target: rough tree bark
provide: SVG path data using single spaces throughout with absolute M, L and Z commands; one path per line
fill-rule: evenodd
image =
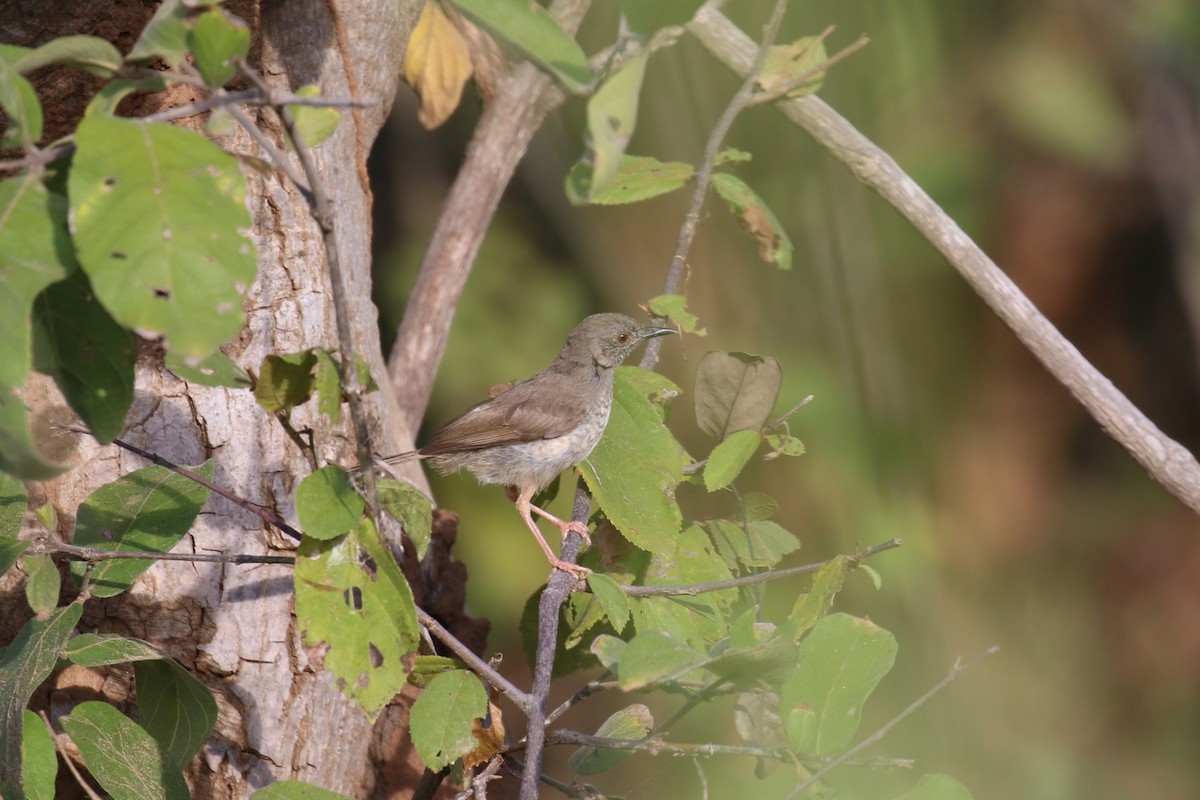
M 126 595 L 89 605 L 81 627 L 143 638 L 161 646 L 215 690 L 220 712 L 217 732 L 189 774 L 196 797 L 243 797 L 256 787 L 285 777 L 306 780 L 353 796 L 366 797 L 378 788 L 368 756 L 371 728 L 361 709 L 343 697 L 328 674 L 313 668 L 294 621 L 291 567 L 270 565 L 256 567 L 158 562 Z M 406 42 L 421 4 L 405 0 L 291 0 L 282 4 L 247 0 L 225 4 L 251 25 L 256 40 L 250 57 L 273 87 L 291 89 L 317 82 L 327 95 L 375 102 L 357 113 L 346 112 L 334 136 L 314 151 L 334 202 L 353 315 L 354 345 L 382 387 L 387 381 L 370 293 L 370 196 L 364 160 L 395 95 Z M 161 349 L 147 344 L 139 356 L 135 398 L 122 438 L 181 464 L 195 464 L 214 457 L 217 481 L 245 497 L 294 517 L 289 498 L 298 479 L 311 470 L 305 458 L 246 390 L 210 389 L 185 383 L 163 369 Z M 321 235 L 302 196 L 278 175 L 250 175 L 250 203 L 259 251 L 259 277 L 243 299 L 249 321 L 239 338 L 223 348 L 241 366 L 256 370 L 264 356 L 318 346 L 336 351 L 335 328 Z M 71 32 L 102 35 L 127 52 L 154 7 L 98 1 L 73 4 L 59 16 L 41 4 L 10 4 L 0 21 L 7 35 L 20 28 L 30 46 Z M 75 509 L 96 487 L 146 463 L 115 448 L 80 439 L 69 443 L 77 467 L 58 480 L 31 487 L 33 503 L 51 502 L 59 512 L 63 535 L 69 539 Z M 242 510 L 214 496 L 180 548 L 203 552 L 263 553 L 293 550 L 294 545 Z M 332 430 L 324 418 L 301 408 L 292 418 L 296 429 L 311 428 L 319 459 L 346 464 L 354 457 L 347 420 Z M 411 433 L 398 427 L 393 393 L 385 389 L 367 396 L 379 450 L 411 444 Z M 66 408 L 46 381 L 40 398 L 29 396 L 46 419 Z M 54 686 L 74 697 L 93 679 L 68 669 Z M 253 143 L 243 133 L 221 143 L 234 152 L 257 154 Z M 282 142 L 273 113 L 264 111 L 257 119 L 277 142 Z M 120 697 L 120 679 L 87 690 Z M 56 112 L 70 117 L 68 96 Z

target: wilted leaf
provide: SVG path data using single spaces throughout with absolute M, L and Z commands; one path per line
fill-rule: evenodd
M 584 169 L 572 169 L 568 176 L 567 187 L 569 200 L 578 204 L 589 202 L 595 193 L 604 191 L 617 175 L 626 149 L 635 129 L 641 88 L 649 55 L 645 52 L 632 58 L 598 88 L 588 102 L 586 139 L 587 151 L 580 164 Z
M 819 36 L 802 37 L 791 44 L 772 46 L 769 51 L 758 81 L 759 86 L 768 93 L 786 92 L 788 97 L 796 97 L 814 94 L 821 88 L 825 75 L 824 71 L 811 74 L 812 70 L 826 61 L 827 56 L 823 41 Z
M 782 379 L 782 372 L 777 359 L 734 352 L 713 351 L 703 356 L 697 367 L 695 383 L 695 411 L 698 426 L 711 436 L 723 439 L 740 430 L 761 430 L 776 402 Z
M 725 200 L 741 227 L 758 242 L 760 258 L 785 270 L 791 268 L 793 245 L 779 220 L 760 197 L 745 183 L 731 174 L 718 172 L 712 175 L 712 185 L 719 195 Z
M 429 130 L 441 125 L 453 112 L 459 104 L 464 86 L 473 74 L 470 49 L 462 35 L 435 0 L 427 0 L 409 40 L 404 60 L 402 77 L 421 99 L 420 121 Z

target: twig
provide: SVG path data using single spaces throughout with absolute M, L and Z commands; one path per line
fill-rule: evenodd
M 312 153 L 287 106 L 280 104 L 274 107 L 292 141 L 311 192 L 310 205 L 312 215 L 321 231 L 329 274 L 339 352 L 344 380 L 344 389 L 354 429 L 357 460 L 361 464 L 371 464 L 370 430 L 363 401 L 364 387 L 354 355 L 351 316 L 347 295 L 350 286 L 342 270 L 337 227 L 330 200 Z M 378 517 L 380 506 L 374 471 L 366 469 L 360 477 L 369 513 L 377 528 L 381 528 Z M 259 74 L 243 62 L 239 62 L 240 71 L 263 91 L 269 93 L 269 89 Z
M 296 541 L 301 541 L 301 533 L 287 523 L 273 511 L 243 498 L 188 469 L 177 465 L 162 457 L 139 448 L 120 439 L 113 439 L 111 443 L 119 447 L 191 480 L 218 495 L 255 515 Z M 87 429 L 65 426 L 59 426 L 64 430 L 76 433 L 91 435 Z
M 760 584 L 817 571 L 835 559 L 729 579 L 698 584 L 657 586 L 630 586 L 620 585 L 621 590 L 630 597 L 645 597 L 687 595 L 692 596 L 719 590 Z M 903 542 L 898 537 L 855 553 L 851 558 L 854 567 L 858 562 L 882 552 L 902 546 Z
M 894 160 L 819 98 L 812 96 L 779 101 L 780 110 L 847 166 L 858 179 L 894 206 L 952 265 L 1058 381 L 1063 384 L 1111 436 L 1129 452 L 1151 475 L 1193 510 L 1200 514 L 1200 464 L 1186 448 L 1168 437 L 1077 350 L 998 267 Z M 702 44 L 737 73 L 746 74 L 752 67 L 754 43 L 716 9 L 702 6 L 688 28 Z
M 486 661 L 474 653 L 448 631 L 435 619 L 421 608 L 417 608 L 418 621 L 440 640 L 474 672 L 503 693 L 520 708 L 528 714 L 531 698 L 506 679 Z
M 107 560 L 142 559 L 211 563 L 250 564 L 295 564 L 295 558 L 290 556 L 271 556 L 240 554 L 213 554 L 156 552 L 148 551 L 108 551 L 87 547 L 82 547 L 47 539 L 43 539 L 33 545 L 32 552 L 51 555 L 64 555 L 70 560 L 87 562 L 92 564 Z
M 965 663 L 959 658 L 945 677 L 915 701 L 869 736 L 850 749 L 836 757 L 787 795 L 786 800 L 792 800 L 800 795 L 804 790 L 813 785 L 822 777 L 836 767 L 849 763 L 860 752 L 879 741 L 892 729 L 951 683 L 963 672 L 999 651 L 999 647 L 994 645 Z
M 672 257 L 663 288 L 663 294 L 676 294 L 681 281 L 700 218 L 700 213 L 707 196 L 716 159 L 724 139 L 736 118 L 750 104 L 754 91 L 754 87 L 777 35 L 787 6 L 787 0 L 776 0 L 771 16 L 764 27 L 763 36 L 741 86 L 729 102 L 714 126 L 707 141 L 702 162 L 697 172 L 688 210 L 679 231 L 676 248 Z M 653 369 L 657 363 L 662 343 L 652 339 L 647 345 L 639 364 L 643 369 Z
M 573 745 L 622 750 L 684 758 L 707 758 L 715 756 L 743 756 L 788 761 L 796 760 L 807 763 L 819 763 L 828 765 L 823 770 L 837 764 L 851 763 L 855 765 L 882 768 L 909 767 L 913 763 L 910 759 L 873 758 L 841 760 L 845 754 L 836 757 L 827 755 L 791 753 L 786 747 L 768 748 L 710 743 L 697 744 L 689 743 L 669 743 L 654 739 L 618 739 L 596 736 L 571 730 L 555 730 L 548 734 L 548 742 L 555 745 Z
M 90 800 L 102 800 L 101 796 L 92 788 L 79 771 L 72 758 L 64 750 L 60 745 L 59 740 L 46 712 L 43 710 L 38 713 L 48 729 L 56 750 L 78 784 Z
M 570 709 L 591 695 L 603 690 L 617 687 L 618 683 L 605 679 L 610 674 L 606 670 L 600 677 L 589 682 L 578 690 L 572 697 L 565 701 L 553 711 L 546 715 L 544 724 L 549 726 Z

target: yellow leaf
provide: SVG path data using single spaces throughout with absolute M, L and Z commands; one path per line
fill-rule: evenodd
M 436 128 L 451 115 L 459 103 L 464 85 L 473 76 L 469 47 L 463 37 L 435 0 L 427 1 L 409 41 L 404 61 L 402 77 L 418 95 L 421 101 L 420 121 L 428 129 Z

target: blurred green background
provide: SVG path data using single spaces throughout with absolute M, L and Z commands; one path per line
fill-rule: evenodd
M 764 106 L 743 114 L 726 143 L 755 154 L 737 173 L 765 197 L 797 245 L 792 272 L 759 263 L 755 247 L 718 203 L 709 201 L 691 258 L 685 294 L 710 335 L 668 340 L 659 369 L 688 391 L 698 357 L 715 348 L 776 356 L 785 370 L 779 412 L 812 393 L 791 427 L 809 448 L 802 458 L 755 463 L 738 485 L 773 494 L 783 506 L 777 519 L 804 542 L 797 564 L 900 536 L 906 546 L 874 559 L 883 589 L 856 575 L 835 608 L 869 617 L 898 636 L 901 654 L 865 713 L 863 735 L 889 719 L 944 675 L 954 661 L 997 643 L 1002 649 L 900 725 L 871 754 L 917 758 L 915 773 L 844 770 L 835 782 L 861 797 L 894 798 L 925 772 L 945 772 L 964 782 L 977 798 L 1192 798 L 1200 796 L 1200 520 L 1153 482 L 1051 379 L 927 243 L 777 112 Z M 962 225 L 1080 349 L 1171 436 L 1198 451 L 1197 333 L 1200 323 L 1200 8 L 1193 0 L 1013 0 L 978 4 L 945 0 L 814 0 L 793 4 L 780 42 L 835 26 L 831 51 L 866 33 L 872 44 L 829 76 L 821 95 L 893 156 Z M 526 377 L 549 363 L 574 322 L 596 309 L 630 312 L 661 289 L 687 198 L 681 193 L 630 207 L 572 209 L 562 196 L 564 173 L 580 154 L 583 101 L 576 98 L 545 123 L 507 194 L 463 298 L 426 422 L 428 432 L 482 398 L 493 384 Z M 414 273 L 481 104 L 469 90 L 462 109 L 439 131 L 423 131 L 406 92 L 371 159 L 376 192 L 377 282 L 385 343 L 393 338 Z M 524 669 L 515 625 L 528 596 L 547 578 L 546 564 L 501 491 L 455 477 L 433 479 L 438 502 L 463 516 L 455 553 L 470 567 L 470 611 L 494 621 L 489 647 L 505 652 L 507 671 Z M 698 162 L 708 133 L 738 81 L 687 39 L 651 60 L 631 153 Z M 600 784 L 630 798 L 701 797 L 700 780 L 691 765 L 637 756 Z M 780 768 L 760 787 L 749 759 L 705 763 L 709 797 L 780 796 L 790 780 Z M 596 3 L 581 36 L 589 53 L 612 41 L 616 20 L 611 4 Z M 672 428 L 693 454 L 707 451 L 686 397 L 675 403 Z M 727 714 L 680 729 L 676 738 L 736 742 Z M 730 0 L 725 10 L 757 39 L 770 3 Z M 771 585 L 765 612 L 786 608 L 807 581 Z M 680 496 L 687 512 L 704 513 L 727 501 L 688 487 Z M 584 712 L 566 722 L 588 730 Z

